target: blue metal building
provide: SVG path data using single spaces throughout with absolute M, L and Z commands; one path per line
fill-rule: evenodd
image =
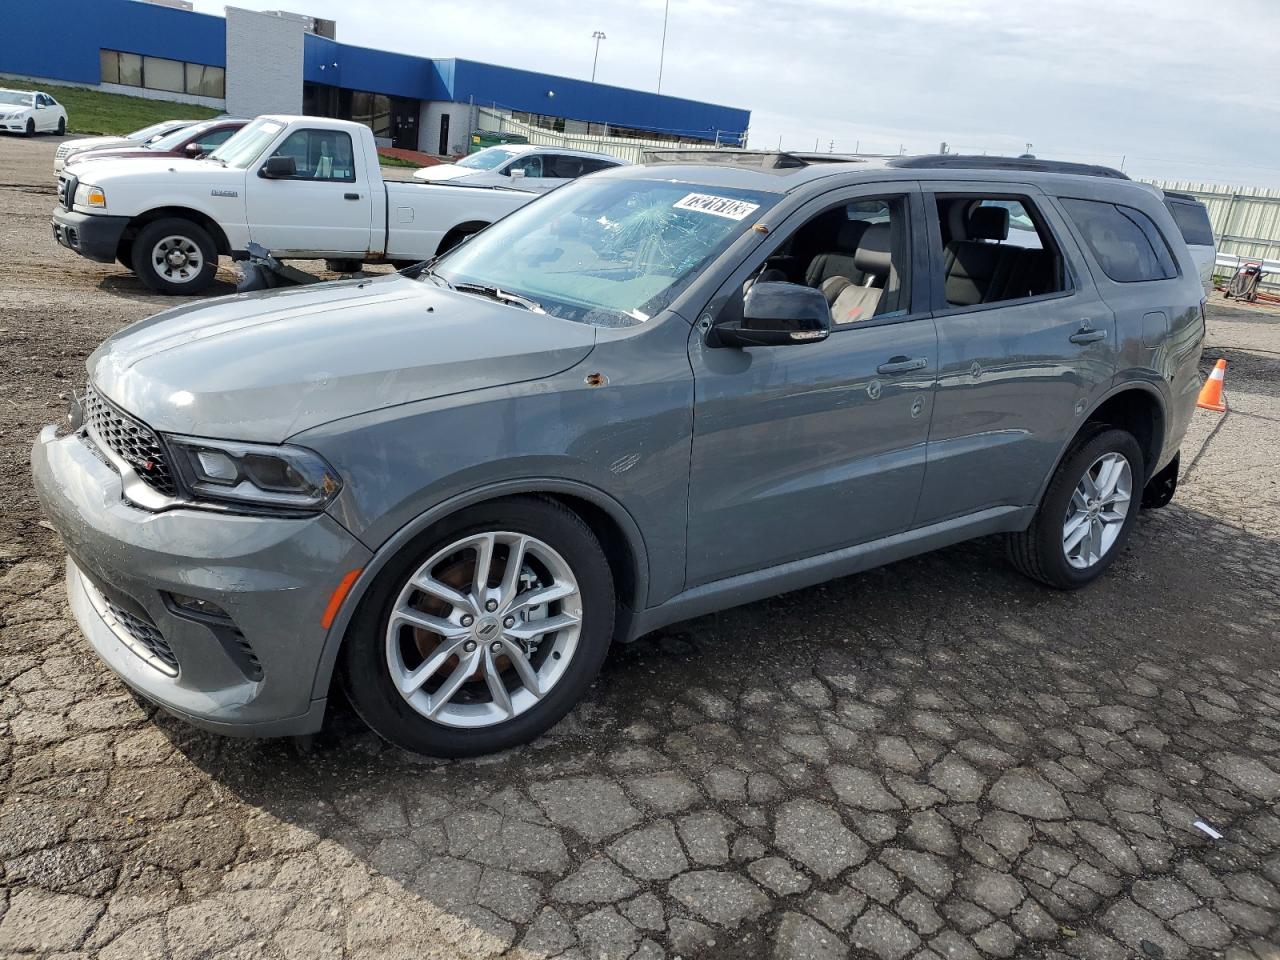
M 226 19 L 139 0 L 61 0 L 53 16 L 47 0 L 5 0 L 6 28 L 0 35 L 0 74 L 95 86 L 112 91 L 218 106 L 232 113 L 305 112 L 362 120 L 393 145 L 436 153 L 464 152 L 480 107 L 569 134 L 630 136 L 737 144 L 743 142 L 751 117 L 747 110 L 461 59 L 423 57 L 339 43 L 333 36 L 333 23 L 289 14 L 265 14 L 228 8 Z

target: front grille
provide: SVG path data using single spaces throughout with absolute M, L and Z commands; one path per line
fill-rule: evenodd
M 138 616 L 122 608 L 108 598 L 99 594 L 102 598 L 104 605 L 116 622 L 136 643 L 135 651 L 159 670 L 171 676 L 178 675 L 178 661 L 169 645 L 155 624 L 149 619 Z
M 94 440 L 103 444 L 115 455 L 129 464 L 146 484 L 158 492 L 170 496 L 176 495 L 177 487 L 164 449 L 155 433 L 144 424 L 114 407 L 89 386 L 83 399 L 84 422 Z
M 72 176 L 68 176 L 64 174 L 59 177 L 57 192 L 59 202 L 63 208 L 69 211 L 73 208 L 75 194 L 78 184 L 78 177 Z

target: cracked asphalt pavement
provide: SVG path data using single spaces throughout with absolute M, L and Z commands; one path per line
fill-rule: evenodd
M 1184 479 L 1172 506 L 1142 514 L 1129 547 L 1102 582 L 1079 594 L 1048 592 L 1013 573 L 996 541 L 981 541 L 683 624 L 614 651 L 586 703 L 541 741 L 480 761 L 428 761 L 383 745 L 339 703 L 323 733 L 303 741 L 234 741 L 198 732 L 136 701 L 81 639 L 65 604 L 60 544 L 41 520 L 29 484 L 28 448 L 40 425 L 61 415 L 59 395 L 82 381 L 84 356 L 110 331 L 174 303 L 147 295 L 121 268 L 83 262 L 50 241 L 52 141 L 0 140 L 0 364 L 0 470 L 7 499 L 0 540 L 0 956 L 64 958 L 635 958 L 1089 958 L 1280 957 L 1280 485 L 1280 315 L 1212 301 L 1204 367 L 1226 356 L 1229 414 L 1198 413 L 1183 449 Z

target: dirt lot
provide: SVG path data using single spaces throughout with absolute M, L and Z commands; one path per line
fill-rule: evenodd
M 383 746 L 339 706 L 324 734 L 307 741 L 243 742 L 210 737 L 141 707 L 97 660 L 68 617 L 57 538 L 42 524 L 29 483 L 28 448 L 41 424 L 61 414 L 59 394 L 82 381 L 85 355 L 112 330 L 174 303 L 148 295 L 123 269 L 92 264 L 54 246 L 49 235 L 52 141 L 0 141 L 0 472 L 9 508 L 0 515 L 0 955 L 125 958 L 489 957 L 945 957 L 1280 957 L 1280 470 L 1280 316 L 1213 304 L 1206 358 L 1228 357 L 1229 415 L 1199 414 L 1183 449 L 1185 477 L 1173 506 L 1142 515 L 1130 548 L 1101 583 L 1078 595 L 1046 592 L 1013 574 L 995 542 L 979 542 L 679 626 L 615 652 L 587 703 L 540 743 L 479 762 L 432 763 Z M 1193 826 L 1200 819 L 1222 832 L 1216 841 Z

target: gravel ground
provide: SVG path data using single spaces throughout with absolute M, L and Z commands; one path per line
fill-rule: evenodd
M 1010 571 L 996 542 L 982 541 L 674 627 L 614 652 L 588 701 L 541 742 L 478 762 L 430 762 L 384 746 L 339 705 L 323 735 L 300 741 L 229 741 L 194 731 L 136 702 L 92 654 L 66 610 L 59 543 L 41 521 L 29 483 L 28 448 L 41 424 L 61 414 L 59 394 L 82 381 L 84 356 L 107 334 L 174 302 L 148 295 L 123 269 L 81 261 L 49 239 L 52 142 L 0 140 L 0 364 L 0 472 L 9 505 L 0 526 L 0 955 L 55 957 L 395 958 L 928 957 L 1280 957 L 1280 552 L 1280 487 L 1280 315 L 1212 304 L 1206 360 L 1227 356 L 1230 414 L 1199 413 L 1183 449 L 1186 474 L 1173 506 L 1142 515 L 1127 552 L 1100 583 L 1078 595 L 1043 591 Z M 1200 819 L 1222 832 L 1216 841 L 1193 826 Z

